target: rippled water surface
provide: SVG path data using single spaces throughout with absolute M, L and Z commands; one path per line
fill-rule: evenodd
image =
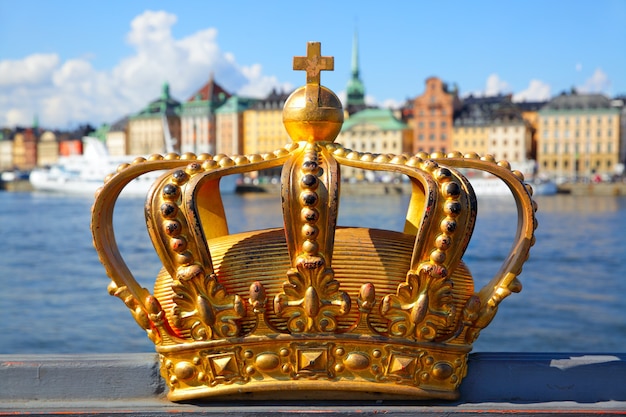
M 89 226 L 92 198 L 70 197 L 33 193 L 0 193 L 0 238 L 2 245 L 0 256 L 0 312 L 0 353 L 81 353 L 154 351 L 153 346 L 120 300 L 107 294 L 108 279 L 93 248 Z M 539 198 L 537 241 L 520 277 L 524 290 L 504 300 L 494 321 L 481 334 L 474 346 L 475 351 L 623 352 L 626 347 L 626 197 L 579 197 L 559 195 Z M 479 286 L 484 285 L 495 273 L 511 246 L 516 224 L 515 208 L 509 199 L 481 199 L 476 229 L 465 258 Z M 146 233 L 141 199 L 121 199 L 115 215 L 116 236 L 125 259 L 142 285 L 151 288 L 160 265 Z M 402 230 L 408 196 L 344 196 L 341 202 L 339 224 Z M 225 200 L 231 232 L 282 225 L 282 219 L 278 195 L 226 195 Z

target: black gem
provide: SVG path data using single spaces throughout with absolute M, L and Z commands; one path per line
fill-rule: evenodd
M 318 200 L 318 198 L 317 194 L 313 193 L 304 193 L 302 196 L 302 200 L 304 204 L 308 206 L 312 206 L 316 204 Z
M 461 204 L 457 202 L 449 202 L 447 203 L 446 204 L 446 210 L 447 210 L 452 214 L 459 214 L 461 211 Z
M 165 203 L 161 205 L 161 212 L 164 217 L 168 218 L 172 217 L 176 214 L 177 208 L 175 205 L 169 203 Z
M 179 189 L 176 185 L 172 184 L 167 184 L 163 189 L 163 195 L 169 197 L 175 197 L 178 195 Z
M 302 181 L 306 186 L 311 187 L 317 183 L 317 179 L 314 175 L 310 174 L 306 174 L 308 175 L 303 176 Z
M 456 197 L 460 195 L 461 191 L 460 186 L 455 182 L 450 182 L 445 185 L 445 191 L 449 197 Z
M 188 176 L 183 170 L 177 170 L 172 174 L 175 181 L 179 182 L 183 182 L 187 180 Z
M 312 171 L 316 170 L 318 168 L 318 164 L 316 161 L 312 160 L 307 160 L 303 162 L 303 167 L 305 170 Z

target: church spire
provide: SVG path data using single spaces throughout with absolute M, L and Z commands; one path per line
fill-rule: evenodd
M 352 68 L 352 77 L 358 79 L 359 77 L 358 51 L 358 39 L 356 30 L 355 29 L 353 40 L 352 61 L 351 70 Z
M 354 33 L 352 54 L 351 77 L 347 86 L 347 108 L 349 115 L 365 108 L 365 95 L 364 86 L 359 76 L 358 43 L 357 30 Z

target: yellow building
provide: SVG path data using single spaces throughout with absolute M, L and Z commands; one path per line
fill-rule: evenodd
M 574 93 L 560 95 L 552 100 L 539 111 L 538 145 L 537 149 L 539 170 L 553 177 L 571 180 L 613 174 L 619 161 L 620 115 L 619 109 L 613 106 L 608 98 L 599 94 L 579 94 Z
M 532 146 L 532 135 L 530 124 L 523 118 L 521 108 L 511 101 L 511 95 L 501 95 L 486 97 L 469 97 L 465 99 L 459 111 L 455 114 L 453 132 L 453 150 L 465 153 L 475 152 L 481 155 L 491 155 L 497 160 L 507 160 L 513 168 L 521 171 L 525 174 L 532 174 L 534 170 L 534 161 L 531 154 Z
M 465 124 L 455 122 L 453 129 L 453 143 L 452 150 L 464 153 L 475 152 L 481 155 L 488 154 L 488 137 L 490 128 L 489 125 L 463 125 Z
M 260 154 L 272 152 L 283 147 L 291 141 L 284 127 L 282 119 L 283 106 L 289 94 L 280 94 L 274 91 L 266 98 L 257 102 L 250 108 L 244 111 L 244 132 L 243 154 Z

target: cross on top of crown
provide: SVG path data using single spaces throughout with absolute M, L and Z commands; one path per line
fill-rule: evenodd
M 327 57 L 321 56 L 321 42 L 307 42 L 307 56 L 295 56 L 293 59 L 293 70 L 305 70 L 307 75 L 306 86 L 306 92 L 307 102 L 318 103 L 320 80 L 320 72 L 323 70 L 334 70 L 334 56 Z

